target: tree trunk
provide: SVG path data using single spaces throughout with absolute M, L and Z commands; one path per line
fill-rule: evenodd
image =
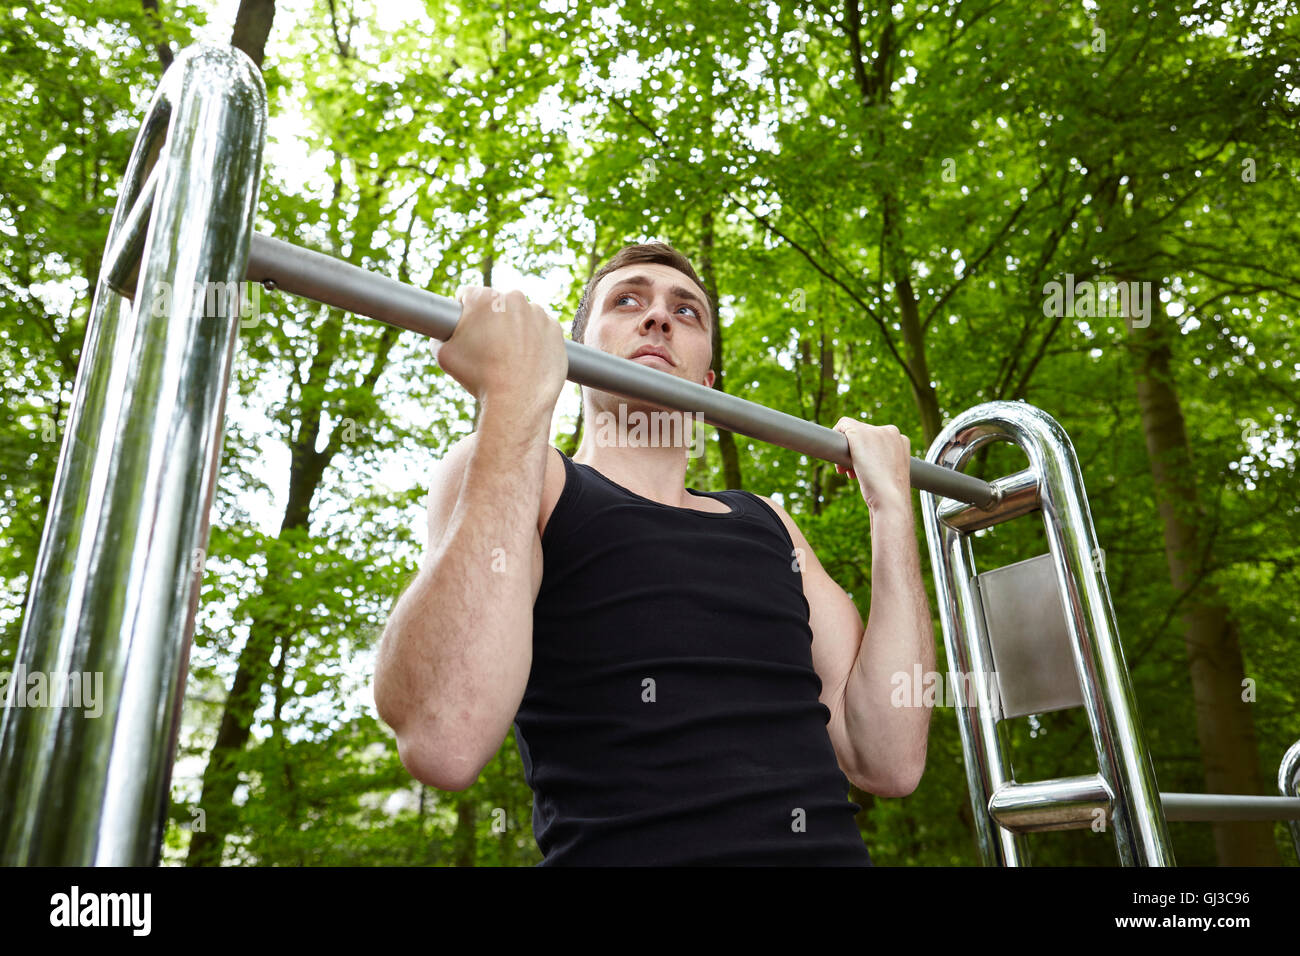
M 265 49 L 275 11 L 275 0 L 241 0 L 235 20 L 231 41 L 231 45 L 245 52 L 261 70 Z
M 221 719 L 218 735 L 205 770 L 199 805 L 205 813 L 205 830 L 193 832 L 186 860 L 186 866 L 221 866 L 225 837 L 234 828 L 236 813 L 232 798 L 238 782 L 235 759 L 247 743 L 253 713 L 260 702 L 262 689 L 269 669 L 268 661 L 278 638 L 274 622 L 259 620 L 251 624 L 248 640 L 240 656 L 238 670 Z
M 812 408 L 805 400 L 804 379 L 806 369 L 810 374 L 810 379 L 820 382 L 820 373 L 819 366 L 812 353 L 812 343 L 809 334 L 801 327 L 798 338 L 795 377 L 795 382 L 798 401 L 798 415 L 808 420 L 816 420 L 817 393 L 815 389 L 809 397 Z M 821 514 L 825 501 L 821 493 L 823 472 L 827 464 L 814 456 L 808 456 L 807 473 L 807 485 L 810 497 L 809 507 L 812 514 L 816 516 Z
M 281 823 L 282 829 L 292 837 L 296 834 L 302 818 L 299 797 L 288 751 L 283 715 L 283 710 L 290 688 L 286 687 L 286 675 L 292 639 L 288 633 L 282 633 L 273 674 L 274 700 L 272 723 L 272 738 L 276 744 L 282 778 L 282 787 L 288 806 L 285 819 Z M 295 838 L 294 845 L 298 855 L 298 866 L 306 865 L 304 848 Z M 267 781 L 269 786 L 274 786 L 273 778 Z
M 702 218 L 700 265 L 699 274 L 704 284 L 713 318 L 711 330 L 712 340 L 713 368 L 717 375 L 712 387 L 725 393 L 723 345 L 721 331 L 721 319 L 718 313 L 719 301 L 714 260 L 714 241 L 715 237 L 712 209 L 706 209 Z M 731 431 L 718 428 L 717 433 L 723 472 L 725 489 L 744 489 L 743 480 L 734 435 Z
M 174 61 L 170 46 L 165 37 L 160 37 L 155 45 L 161 65 L 161 72 L 165 73 Z M 142 0 L 142 6 L 153 25 L 161 30 L 161 20 L 159 13 L 157 0 Z
M 288 623 L 278 619 L 278 613 L 272 610 L 250 622 L 249 637 L 240 655 L 237 671 L 222 717 L 216 741 L 210 753 L 199 804 L 204 809 L 206 829 L 193 834 L 186 862 L 186 866 L 220 866 L 226 836 L 234 827 L 237 815 L 232 799 L 238 783 L 236 759 L 247 745 L 255 712 L 260 704 L 264 685 L 269 675 L 271 658 L 276 645 L 285 639 Z M 310 412 L 304 415 L 304 424 L 292 448 L 289 498 L 279 534 L 308 527 L 312 499 L 332 453 L 317 453 L 315 449 L 321 410 L 316 405 L 314 417 Z M 268 577 L 262 596 L 274 586 L 275 577 Z
M 923 449 L 928 449 L 941 430 L 942 424 L 936 392 L 932 386 L 924 344 L 924 332 L 919 314 L 918 305 L 909 276 L 896 274 L 895 283 L 899 304 L 899 313 L 905 348 L 904 353 L 910 375 L 913 394 L 921 421 L 923 433 Z
M 841 417 L 841 404 L 835 370 L 835 351 L 826 334 L 825 316 L 820 324 L 820 374 L 814 422 L 831 425 Z M 816 492 L 829 502 L 834 496 L 837 486 L 843 486 L 850 481 L 846 475 L 840 476 L 830 463 L 819 461 L 818 484 Z
M 238 667 L 204 775 L 199 806 L 205 811 L 206 831 L 194 832 L 186 860 L 186 866 L 220 865 L 226 835 L 234 828 L 237 815 L 232 799 L 237 785 L 236 758 L 246 747 L 277 643 L 288 636 L 292 623 L 280 619 L 280 611 L 271 604 L 267 611 L 251 620 L 248 640 L 240 655 Z M 327 465 L 341 449 L 342 439 L 337 428 L 323 451 L 316 451 L 325 399 L 317 396 L 302 405 L 301 426 L 292 442 L 289 492 L 279 536 L 295 530 L 307 530 L 313 501 Z M 329 372 L 338 356 L 342 317 L 333 311 L 322 329 L 304 393 L 323 397 Z M 365 376 L 364 388 L 372 390 L 401 331 L 389 326 L 381 336 L 372 365 Z M 345 405 L 340 410 L 339 419 L 358 419 L 360 412 Z M 274 587 L 275 577 L 268 577 L 263 593 Z
M 467 791 L 457 801 L 457 826 L 454 836 L 454 865 L 458 867 L 476 867 L 476 825 L 477 821 L 476 798 Z
M 1250 704 L 1243 700 L 1244 670 L 1236 627 L 1218 588 L 1206 577 L 1211 565 L 1203 508 L 1195 480 L 1191 453 L 1180 401 L 1171 372 L 1173 320 L 1164 315 L 1155 296 L 1149 326 L 1144 329 L 1131 329 L 1131 342 L 1136 358 L 1136 385 L 1142 426 L 1148 451 L 1172 584 L 1182 599 L 1183 636 L 1193 690 L 1197 736 L 1201 748 L 1207 793 L 1262 794 L 1264 790 Z M 1218 860 L 1221 866 L 1281 865 L 1270 821 L 1214 823 L 1213 830 Z

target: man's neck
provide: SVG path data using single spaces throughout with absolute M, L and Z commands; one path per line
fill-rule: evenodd
M 644 423 L 650 412 L 632 405 L 621 416 L 617 404 L 605 409 L 584 408 L 583 440 L 571 460 L 590 466 L 616 483 L 645 498 L 676 507 L 690 507 L 691 496 L 685 492 L 685 478 L 688 462 L 689 432 L 681 439 L 683 444 L 676 446 L 666 443 L 667 436 L 662 434 L 656 440 L 655 429 L 647 424 L 641 436 L 634 430 L 639 412 Z M 690 416 L 684 416 L 687 425 Z

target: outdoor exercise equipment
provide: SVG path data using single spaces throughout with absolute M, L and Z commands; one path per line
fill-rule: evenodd
M 220 457 L 225 399 L 240 324 L 238 286 L 246 278 L 436 338 L 450 337 L 461 311 L 458 303 L 253 231 L 266 124 L 265 92 L 258 69 L 236 49 L 201 46 L 184 50 L 164 76 L 135 144 L 109 233 L 23 623 L 15 673 L 103 674 L 102 716 L 60 706 L 6 707 L 0 728 L 0 863 L 38 865 L 145 865 L 159 859 L 209 518 Z M 1104 816 L 1123 864 L 1172 865 L 1166 819 L 1287 819 L 1300 851 L 1300 743 L 1282 761 L 1279 797 L 1159 793 L 1139 721 L 1078 463 L 1067 436 L 1047 414 L 1025 404 L 998 402 L 959 415 L 910 471 L 922 500 L 950 669 L 956 675 L 998 673 L 998 683 L 973 707 L 959 701 L 958 713 L 981 855 L 989 865 L 1026 863 L 1025 832 L 1087 825 Z M 842 465 L 851 465 L 846 438 L 838 432 L 568 341 L 568 377 L 572 381 L 686 412 L 699 412 L 712 424 Z M 1016 782 L 999 736 L 999 720 L 1071 706 L 1086 707 L 1098 760 L 1097 774 L 1035 783 Z M 1044 519 L 1050 555 L 977 576 L 969 542 L 973 531 L 1038 510 Z M 1029 457 L 1029 469 L 988 483 L 959 471 L 975 450 L 996 439 L 1017 443 Z M 220 315 L 209 314 L 215 287 Z

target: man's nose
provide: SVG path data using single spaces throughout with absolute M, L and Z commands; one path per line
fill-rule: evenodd
M 666 307 L 654 303 L 643 319 L 642 325 L 644 329 L 648 331 L 656 325 L 660 326 L 663 332 L 667 333 L 671 331 L 672 318 Z

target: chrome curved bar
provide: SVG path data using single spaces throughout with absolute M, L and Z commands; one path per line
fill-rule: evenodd
M 259 71 L 243 53 L 227 47 L 190 47 L 167 70 L 136 141 L 109 233 L 105 267 L 96 288 L 46 522 L 26 607 L 15 673 L 61 679 L 72 688 L 72 674 L 102 686 L 95 707 L 71 706 L 68 698 L 44 706 L 6 707 L 0 729 L 0 861 L 7 865 L 143 865 L 157 863 L 213 493 L 220 456 L 225 397 L 238 330 L 238 300 L 225 296 L 220 309 L 207 310 L 213 282 L 227 289 L 243 280 L 255 212 L 266 124 L 266 95 Z M 111 288 L 126 281 L 138 269 L 133 304 Z
M 995 402 L 973 407 L 950 423 L 932 444 L 926 460 L 958 471 L 984 445 L 1000 440 L 1018 445 L 1029 458 L 1029 469 L 992 484 L 1016 491 L 1003 497 L 1005 515 L 981 516 L 923 491 L 921 500 L 950 670 L 965 673 L 993 673 L 993 657 L 975 583 L 976 573 L 968 531 L 1032 511 L 1034 482 L 1051 553 L 1097 757 L 1101 785 L 1114 796 L 1111 827 L 1123 865 L 1174 865 L 1173 856 L 1152 763 L 1146 748 L 1077 459 L 1067 435 L 1047 413 L 1025 403 Z M 982 701 L 973 709 L 958 699 L 958 717 L 980 852 L 985 865 L 1022 865 L 1029 862 L 1023 836 L 997 824 L 990 811 L 995 794 L 1014 792 L 1012 771 L 1000 731 L 1001 707 L 999 700 Z

